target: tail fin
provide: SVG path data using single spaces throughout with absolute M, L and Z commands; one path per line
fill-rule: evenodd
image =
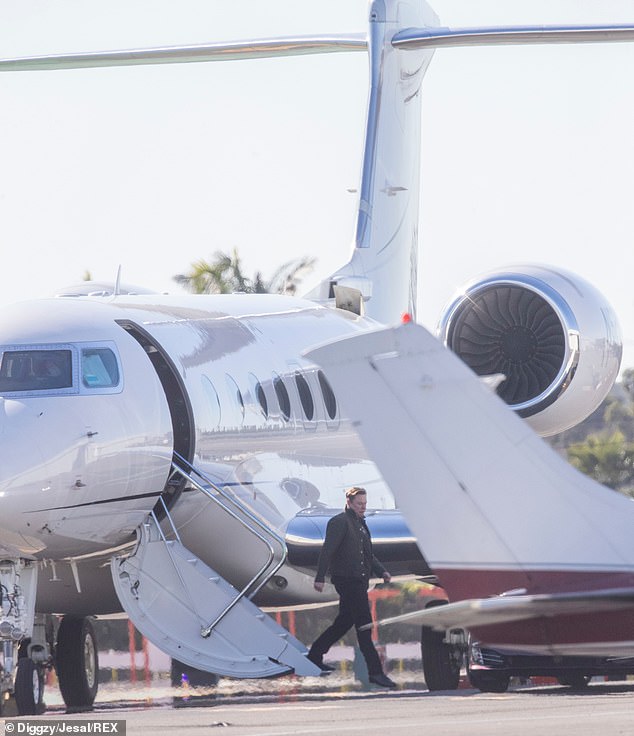
M 392 46 L 392 40 L 398 32 L 411 27 L 433 28 L 438 26 L 438 18 L 426 3 L 414 0 L 374 0 L 370 6 L 369 52 L 370 70 L 370 88 L 356 229 L 352 257 L 347 263 L 306 296 L 324 304 L 335 300 L 335 287 L 353 288 L 362 294 L 365 305 L 365 313 L 381 322 L 390 323 L 398 320 L 404 311 L 414 314 L 416 299 L 421 137 L 421 103 L 420 86 L 434 49 L 403 53 Z
M 421 95 L 420 84 L 436 48 L 532 44 L 625 42 L 634 40 L 634 24 L 571 26 L 531 26 L 460 28 L 455 29 L 440 27 L 438 18 L 424 0 L 373 0 L 370 5 L 369 53 L 370 57 L 370 87 L 362 175 L 353 252 L 349 261 L 306 296 L 324 304 L 335 301 L 337 287 L 346 287 L 347 292 L 338 301 L 351 303 L 349 290 L 354 289 L 362 297 L 367 315 L 385 323 L 394 323 L 405 310 L 415 317 L 419 196 Z

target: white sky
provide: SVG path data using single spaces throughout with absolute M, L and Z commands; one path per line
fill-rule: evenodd
M 359 53 L 271 60 L 0 75 L 0 303 L 44 295 L 59 286 L 80 280 L 87 269 L 94 278 L 113 280 L 121 263 L 124 281 L 177 293 L 172 277 L 218 250 L 238 249 L 248 274 L 258 269 L 269 275 L 280 264 L 302 254 L 319 258 L 312 280 L 326 276 L 349 257 L 356 199 L 346 190 L 357 187 L 367 91 L 367 57 Z M 515 262 L 541 262 L 571 269 L 593 282 L 610 300 L 621 322 L 625 341 L 624 367 L 634 367 L 634 205 L 634 44 L 438 50 L 423 83 L 423 189 L 420 232 L 419 318 L 430 328 L 457 287 L 483 270 Z M 366 30 L 366 0 L 23 0 L 0 0 L 0 57 L 188 43 L 285 35 Z M 634 22 L 634 0 L 431 0 L 444 25 Z

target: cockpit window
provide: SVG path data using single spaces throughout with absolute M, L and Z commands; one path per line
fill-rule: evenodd
M 92 347 L 82 349 L 81 365 L 83 386 L 90 388 L 104 388 L 117 386 L 119 382 L 119 371 L 116 358 L 112 350 L 108 348 L 103 348 Z
M 117 393 L 123 391 L 123 379 L 120 360 L 114 343 L 105 341 L 100 343 L 61 344 L 9 345 L 0 348 L 0 395 L 43 396 L 106 394 Z
M 3 353 L 0 364 L 0 393 L 11 391 L 35 391 L 68 388 L 72 387 L 72 354 L 70 350 L 61 349 L 59 350 L 8 350 Z

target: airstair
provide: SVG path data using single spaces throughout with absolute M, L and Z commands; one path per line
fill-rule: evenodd
M 172 657 L 195 668 L 237 678 L 260 678 L 292 673 L 319 677 L 321 670 L 306 658 L 306 648 L 250 600 L 279 569 L 286 559 L 285 541 L 263 524 L 231 494 L 216 486 L 187 462 L 177 456 L 172 472 L 184 476 L 190 485 L 213 501 L 222 511 L 238 521 L 261 542 L 266 552 L 266 561 L 242 590 L 238 590 L 183 545 L 167 508 L 163 505 L 162 521 L 154 510 L 138 530 L 137 544 L 132 554 L 112 558 L 112 572 L 115 588 L 123 607 L 138 630 L 157 646 Z

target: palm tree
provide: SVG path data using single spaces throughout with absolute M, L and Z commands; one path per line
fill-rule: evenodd
M 189 274 L 179 274 L 172 278 L 193 294 L 224 294 L 237 292 L 248 293 L 271 293 L 295 295 L 299 284 L 305 274 L 313 268 L 316 259 L 303 257 L 287 262 L 275 271 L 271 278 L 265 280 L 261 272 L 257 271 L 253 278 L 246 277 L 243 272 L 238 252 L 235 248 L 230 255 L 219 250 L 215 253 L 211 262 L 202 259 L 193 263 Z

